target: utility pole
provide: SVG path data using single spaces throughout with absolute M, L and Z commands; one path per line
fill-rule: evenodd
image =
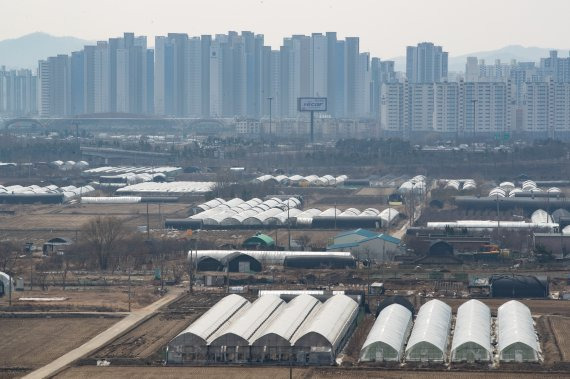
M 499 203 L 499 199 L 498 194 L 496 194 L 496 198 L 497 216 L 497 232 L 499 243 L 499 245 L 501 245 L 500 240 L 500 220 Z
M 337 227 L 337 204 L 335 201 L 334 214 L 334 228 L 336 231 Z
M 11 308 L 12 304 L 12 275 L 10 274 L 8 279 L 9 297 L 9 305 Z
M 146 203 L 146 209 L 147 227 L 147 240 L 150 240 L 150 234 L 149 211 L 149 203 Z
M 129 260 L 127 256 L 128 279 L 128 312 L 131 312 L 131 268 L 129 264 Z
M 288 231 L 288 249 L 290 252 L 291 248 L 291 234 L 290 215 L 290 203 L 288 200 L 287 205 L 287 213 Z

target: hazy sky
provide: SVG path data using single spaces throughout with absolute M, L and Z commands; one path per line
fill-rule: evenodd
M 150 36 L 149 44 L 153 45 L 153 37 L 171 32 L 185 32 L 191 35 L 224 33 L 229 30 L 249 30 L 265 35 L 266 43 L 277 48 L 285 36 L 315 32 L 338 31 L 339 37 L 359 36 L 361 49 L 383 58 L 405 55 L 405 46 L 422 41 L 431 41 L 441 45 L 454 56 L 471 52 L 496 49 L 510 44 L 565 49 L 570 48 L 570 0 L 328 0 L 84 0 L 2 0 L 0 10 L 0 39 L 12 38 L 33 32 L 40 31 L 60 36 L 70 35 L 89 40 L 102 40 L 129 31 Z

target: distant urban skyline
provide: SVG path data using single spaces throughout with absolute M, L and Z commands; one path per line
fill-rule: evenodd
M 470 7 L 468 17 L 465 10 L 465 2 L 450 0 L 386 2 L 370 1 L 286 1 L 192 1 L 167 0 L 159 3 L 148 1 L 115 1 L 103 0 L 93 3 L 64 0 L 45 1 L 23 0 L 3 4 L 3 13 L 10 16 L 10 21 L 0 25 L 0 39 L 15 38 L 38 30 L 60 36 L 73 36 L 89 40 L 103 40 L 128 30 L 138 35 L 146 35 L 152 40 L 173 30 L 193 35 L 224 33 L 228 30 L 250 30 L 264 33 L 266 44 L 274 48 L 279 47 L 283 38 L 291 34 L 309 34 L 314 31 L 336 31 L 340 38 L 359 36 L 362 49 L 385 59 L 403 56 L 405 46 L 414 45 L 419 41 L 433 41 L 443 46 L 453 55 L 457 55 L 514 45 L 534 46 L 563 49 L 568 48 L 566 15 L 570 12 L 570 2 L 559 0 L 548 1 L 547 5 L 535 1 L 509 0 L 498 1 L 482 0 Z M 539 24 L 535 20 L 549 20 Z
M 466 59 L 465 75 L 448 72 L 448 53 L 446 48 L 428 41 L 406 47 L 406 72 L 394 71 L 394 61 L 381 59 L 361 50 L 359 37 L 339 38 L 334 32 L 293 35 L 284 39 L 278 50 L 266 45 L 262 34 L 244 31 L 214 35 L 189 36 L 185 33 L 169 33 L 155 38 L 155 49 L 148 49 L 147 37 L 128 33 L 89 45 L 71 54 L 47 57 L 38 61 L 37 76 L 30 70 L 0 70 L 0 114 L 56 117 L 89 114 L 141 114 L 171 117 L 236 118 L 249 130 L 268 117 L 270 102 L 273 117 L 280 120 L 299 122 L 304 118 L 296 108 L 299 97 L 328 97 L 328 109 L 318 118 L 344 120 L 370 120 L 378 127 L 372 132 L 408 136 L 414 133 L 433 133 L 460 134 L 521 132 L 550 137 L 570 132 L 570 58 L 552 50 L 538 62 L 491 62 L 473 57 Z

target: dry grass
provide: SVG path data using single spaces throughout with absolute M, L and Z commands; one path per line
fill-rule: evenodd
M 563 360 L 567 362 L 570 361 L 570 318 L 568 317 L 550 316 L 549 318 L 551 327 L 552 329 Z

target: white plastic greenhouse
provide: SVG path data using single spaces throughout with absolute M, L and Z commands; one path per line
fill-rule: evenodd
M 240 312 L 246 309 L 250 306 L 250 302 L 244 298 L 238 295 L 233 294 L 227 296 L 222 299 L 184 330 L 169 342 L 167 349 L 168 361 L 171 362 L 182 363 L 186 361 L 204 360 L 207 359 L 207 340 L 218 330 L 227 323 L 230 318 Z
M 511 300 L 499 307 L 497 320 L 498 326 L 498 350 L 500 360 L 506 362 L 534 362 L 538 360 L 538 354 L 540 349 L 535 331 L 532 317 L 529 308 L 523 304 L 515 300 Z
M 360 360 L 365 362 L 372 361 L 401 361 L 404 351 L 404 346 L 412 327 L 412 313 L 405 307 L 399 304 L 392 304 L 385 308 L 381 311 L 366 339 L 360 352 Z
M 479 361 L 490 361 L 492 356 L 491 337 L 491 315 L 489 307 L 477 300 L 473 299 L 464 303 L 458 308 L 455 328 L 451 350 L 451 360 L 455 362 L 466 361 L 470 362 Z
M 445 361 L 452 315 L 451 311 L 451 307 L 441 301 L 435 299 L 426 303 L 421 307 L 416 319 L 411 335 L 406 348 L 406 360 L 411 361 L 430 361 L 441 362 Z

